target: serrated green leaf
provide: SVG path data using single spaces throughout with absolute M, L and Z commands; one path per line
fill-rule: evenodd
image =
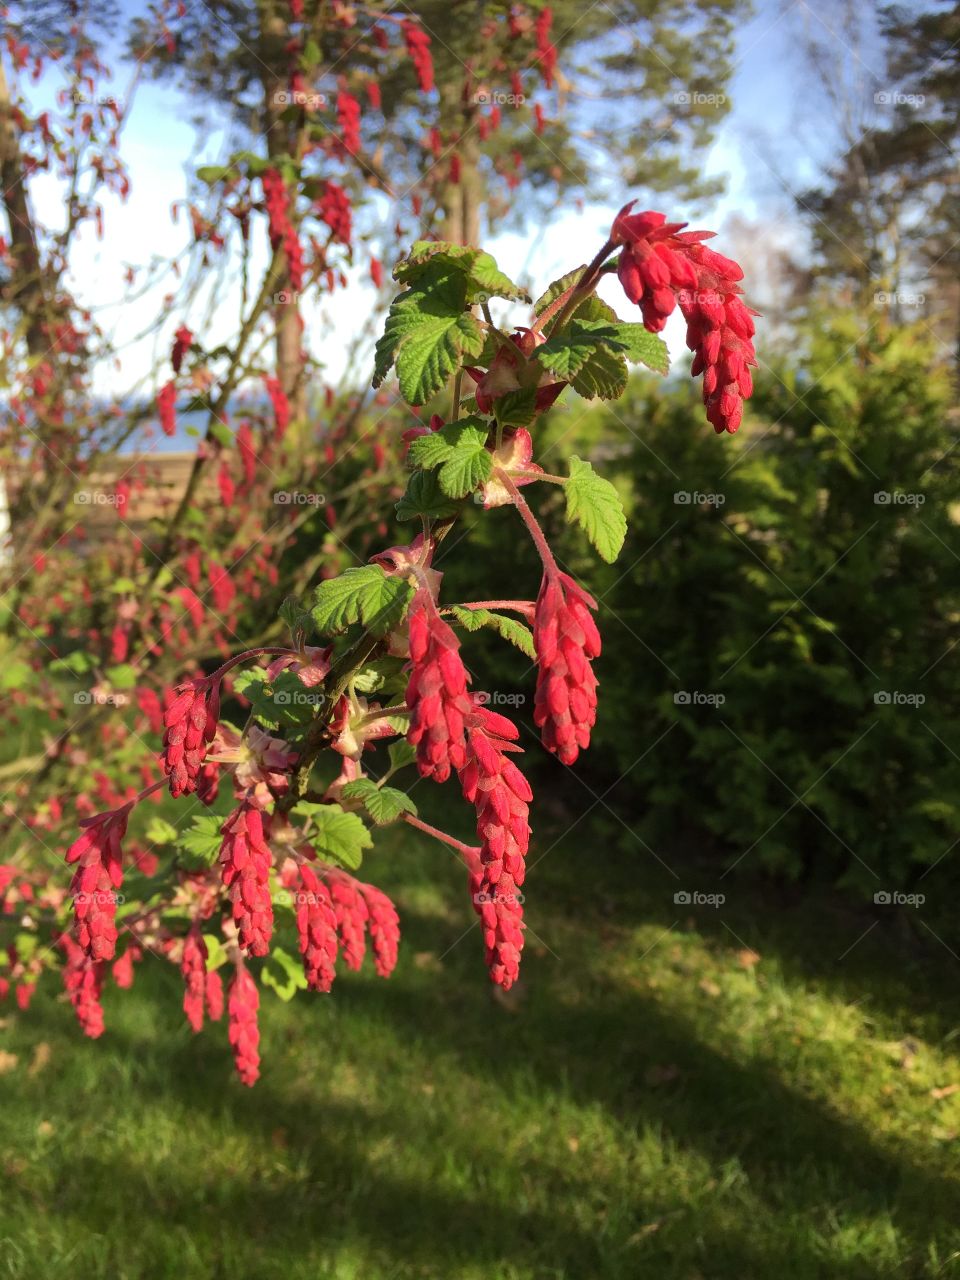
M 404 616 L 414 590 L 410 583 L 400 577 L 388 577 L 377 564 L 350 568 L 337 577 L 326 580 L 317 588 L 311 615 L 318 630 L 324 634 L 340 632 L 359 621 L 375 635 L 382 636 L 397 626 Z
M 341 795 L 344 800 L 361 803 L 377 825 L 386 825 L 396 820 L 402 813 L 407 812 L 416 815 L 417 809 L 410 797 L 401 790 L 386 786 L 380 787 L 370 778 L 361 778 L 348 783 L 343 787 Z
M 507 393 L 495 401 L 494 410 L 497 420 L 501 426 L 523 427 L 529 425 L 538 417 L 540 412 L 536 407 L 537 387 L 524 387 Z
M 619 321 L 613 325 L 618 341 L 623 344 L 623 354 L 630 363 L 641 363 L 656 373 L 665 374 L 669 371 L 669 350 L 666 343 L 657 335 L 648 331 L 643 324 Z
M 390 744 L 388 752 L 390 767 L 391 771 L 397 771 L 415 762 L 417 753 L 415 747 L 405 738 Z
M 174 843 L 178 838 L 178 831 L 170 822 L 158 816 L 153 816 L 147 826 L 145 832 L 145 839 L 152 844 L 159 845 Z
M 189 867 L 200 869 L 212 866 L 218 858 L 222 841 L 221 827 L 222 819 L 213 815 L 205 814 L 194 818 L 191 827 L 179 835 L 178 844 L 183 854 L 188 855 L 182 859 Z
M 417 470 L 410 478 L 406 492 L 396 505 L 397 519 L 401 521 L 423 517 L 431 519 L 438 519 L 454 515 L 460 510 L 460 504 L 446 496 L 441 489 L 437 475 L 434 471 Z
M 572 386 L 577 393 L 586 399 L 617 399 L 622 396 L 627 387 L 628 371 L 624 356 L 601 346 L 593 352 L 572 380 Z
M 292 810 L 295 814 L 309 816 L 314 828 L 307 833 L 307 837 L 322 860 L 336 862 L 350 870 L 356 870 L 361 864 L 363 850 L 372 846 L 372 837 L 358 814 L 345 812 L 338 804 L 317 804 L 302 801 Z
M 402 673 L 405 664 L 402 658 L 388 656 L 374 661 L 361 668 L 353 677 L 352 682 L 355 691 L 362 694 L 381 693 L 388 689 L 405 687 L 406 680 Z
M 417 285 L 395 299 L 388 314 L 383 335 L 376 344 L 373 386 L 380 386 L 391 366 L 395 363 L 402 396 L 409 404 L 422 405 L 440 390 L 465 356 L 476 357 L 483 348 L 483 332 L 477 320 L 467 308 L 467 281 L 463 273 L 438 260 L 425 264 Z
M 409 457 L 414 464 L 430 469 L 439 466 L 438 479 L 442 492 L 452 498 L 462 498 L 475 489 L 489 477 L 492 469 L 492 457 L 486 448 L 488 425 L 479 418 L 466 418 L 445 426 L 439 431 L 415 439 L 410 446 Z
M 261 984 L 274 990 L 285 1003 L 291 1000 L 298 990 L 306 989 L 308 984 L 303 971 L 302 963 L 291 956 L 282 948 L 274 946 L 265 961 L 259 975 Z
M 564 485 L 567 519 L 580 525 L 603 559 L 611 563 L 617 558 L 626 534 L 626 521 L 621 500 L 614 486 L 596 473 L 590 463 L 573 455 L 570 460 L 570 477 Z
M 502 637 L 517 647 L 533 661 L 536 657 L 532 633 L 523 623 L 511 617 L 486 609 L 471 609 L 455 606 L 452 611 L 458 622 L 471 632 L 487 627 L 496 630 Z
M 394 278 L 403 283 L 415 284 L 431 265 L 441 265 L 464 276 L 466 301 L 471 305 L 497 296 L 516 301 L 529 301 L 529 296 L 501 271 L 490 254 L 472 247 L 449 242 L 418 241 L 413 246 L 409 255 L 398 264 L 394 271 Z
M 567 273 L 550 284 L 547 289 L 536 301 L 533 305 L 535 314 L 539 315 L 553 302 L 569 289 L 582 277 L 587 264 L 585 264 Z M 549 332 L 551 322 L 548 322 L 546 331 Z

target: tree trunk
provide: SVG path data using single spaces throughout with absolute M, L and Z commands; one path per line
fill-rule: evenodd
M 4 289 L 4 301 L 14 306 L 26 319 L 25 337 L 30 355 L 41 356 L 47 347 L 43 326 L 44 299 L 43 278 L 37 234 L 26 191 L 18 134 L 14 119 L 11 98 L 3 64 L 0 59 L 0 182 L 2 186 L 2 199 L 9 226 L 10 245 L 15 262 L 14 274 Z

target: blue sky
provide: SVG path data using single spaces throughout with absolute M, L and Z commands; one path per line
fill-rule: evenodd
M 125 132 L 124 154 L 133 186 L 128 202 L 105 201 L 105 237 L 99 242 L 89 228 L 74 257 L 72 283 L 79 298 L 95 306 L 98 320 L 121 343 L 120 365 L 101 371 L 98 389 L 111 395 L 155 387 L 153 371 L 169 348 L 169 336 L 182 320 L 203 331 L 208 344 L 234 331 L 236 302 L 229 292 L 207 321 L 205 304 L 186 314 L 171 311 L 161 341 L 133 338 L 150 325 L 177 281 L 164 279 L 143 299 L 122 305 L 124 267 L 149 260 L 150 255 L 171 256 L 188 244 L 186 217 L 171 221 L 171 206 L 186 195 L 186 163 L 218 159 L 224 140 L 214 134 L 198 140 L 187 105 L 171 87 L 147 83 L 138 88 Z M 820 101 L 795 59 L 794 43 L 803 23 L 840 48 L 832 28 L 834 7 L 820 0 L 815 5 L 796 0 L 760 0 L 754 17 L 739 33 L 736 71 L 727 92 L 732 104 L 706 160 L 706 172 L 726 178 L 727 190 L 697 221 L 721 233 L 733 214 L 764 224 L 767 240 L 798 243 L 805 233 L 792 208 L 792 194 L 813 180 L 835 146 L 828 105 Z M 616 209 L 590 205 L 559 217 L 549 228 L 495 236 L 488 244 L 508 273 L 529 273 L 538 286 L 579 262 L 591 244 L 601 245 Z M 305 317 L 310 348 L 326 362 L 331 382 L 343 374 L 347 339 L 362 332 L 376 298 L 366 281 L 367 265 L 362 253 L 354 287 L 335 296 L 335 314 L 329 301 L 308 309 Z M 57 218 L 62 194 L 53 178 L 35 179 L 30 191 L 41 218 Z M 666 333 L 677 356 L 683 347 L 679 323 Z M 116 90 L 122 92 L 123 76 L 117 76 Z M 749 281 L 751 263 L 743 262 Z

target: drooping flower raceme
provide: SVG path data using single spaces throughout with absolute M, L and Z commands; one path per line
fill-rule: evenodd
M 703 394 L 708 419 L 717 431 L 736 432 L 742 417 L 742 402 L 752 394 L 751 367 L 755 365 L 753 312 L 743 302 L 739 282 L 744 274 L 736 262 L 704 246 L 703 241 L 714 236 L 712 232 L 683 232 L 684 223 L 667 223 L 664 215 L 654 211 L 631 213 L 632 203 L 621 210 L 614 223 L 611 240 L 622 247 L 617 273 L 628 299 L 640 305 L 645 327 L 659 333 L 678 303 L 687 323 L 687 346 L 696 354 L 691 371 L 694 376 L 703 375 Z
M 260 1065 L 258 1016 L 259 996 L 256 983 L 245 965 L 239 964 L 231 981 L 228 993 L 228 1036 L 238 1074 L 245 1085 L 252 1086 L 258 1078 Z
M 256 807 L 244 801 L 228 818 L 222 827 L 223 839 L 220 854 L 221 873 L 224 886 L 230 890 L 234 920 L 238 929 L 238 941 L 242 950 L 254 956 L 262 956 L 268 953 L 273 927 L 273 908 L 269 885 L 269 875 L 272 864 L 272 854 L 265 838 L 264 814 Z
M 471 713 L 472 704 L 467 692 L 467 674 L 460 656 L 458 639 L 452 629 L 440 616 L 428 591 L 420 588 L 411 606 L 409 617 L 410 675 L 405 699 L 411 713 L 408 737 L 417 750 L 417 763 L 421 775 L 442 782 L 465 765 L 465 717 Z
M 176 797 L 195 790 L 207 750 L 215 735 L 219 716 L 219 684 L 205 679 L 196 679 L 179 687 L 175 698 L 164 714 L 165 729 L 162 759 L 163 768 L 168 777 L 171 796 Z
M 541 729 L 543 744 L 565 764 L 573 764 L 581 749 L 587 749 L 596 714 L 596 678 L 590 662 L 600 654 L 601 640 L 591 613 L 597 606 L 595 600 L 568 575 L 549 568 L 544 575 L 537 603 L 534 624 L 534 640 L 538 661 L 538 674 L 535 698 L 534 722 Z
M 125 834 L 131 805 L 126 805 L 119 809 L 81 820 L 82 833 L 68 850 L 65 860 L 70 864 L 77 863 L 70 889 L 73 896 L 76 939 L 83 952 L 96 962 L 109 961 L 114 957 L 117 937 L 115 921 L 117 906 L 117 891 L 122 883 L 121 842 Z

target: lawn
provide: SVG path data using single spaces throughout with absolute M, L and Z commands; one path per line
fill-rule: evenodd
M 956 959 L 931 938 L 928 947 L 838 901 L 727 879 L 723 907 L 674 905 L 677 888 L 716 889 L 691 866 L 676 881 L 625 832 L 588 816 L 560 843 L 541 839 L 526 888 L 529 935 L 523 983 L 500 999 L 487 982 L 461 872 L 447 850 L 405 832 L 394 834 L 367 862 L 368 877 L 394 892 L 405 928 L 400 963 L 389 983 L 366 972 L 339 977 L 331 997 L 300 995 L 289 1006 L 264 993 L 262 1080 L 248 1091 L 234 1078 L 222 1025 L 193 1037 L 182 1018 L 177 973 L 153 958 L 140 967 L 133 991 L 106 994 L 108 1033 L 97 1043 L 83 1040 L 50 983 L 26 1014 L 2 1009 L 0 1276 L 282 1280 L 592 1280 L 596 1277 L 701 1280 L 926 1277 L 960 1274 L 960 1075 Z

